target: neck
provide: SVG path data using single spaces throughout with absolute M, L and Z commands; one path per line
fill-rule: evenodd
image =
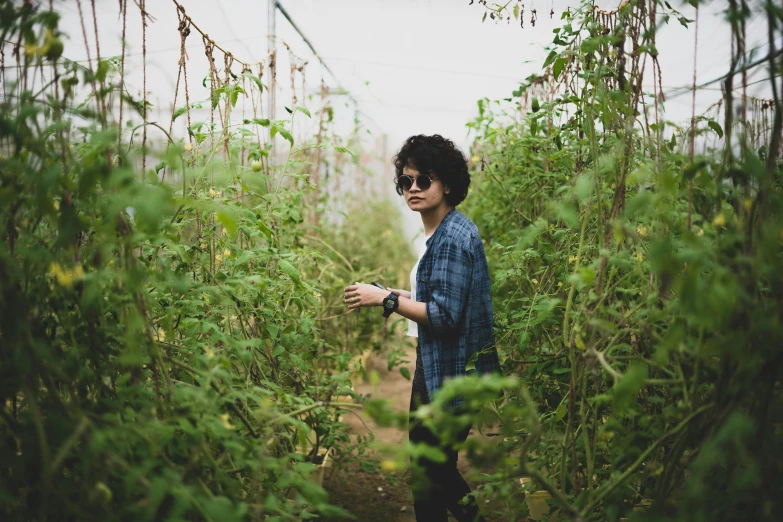
M 424 227 L 425 236 L 431 236 L 435 231 L 447 213 L 455 208 L 445 203 L 425 212 L 421 212 L 421 216 Z

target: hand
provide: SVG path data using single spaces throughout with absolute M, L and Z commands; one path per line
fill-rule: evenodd
M 387 291 L 398 294 L 399 296 L 404 297 L 408 299 L 411 299 L 411 292 L 409 291 L 404 290 L 400 289 L 387 288 Z
M 354 309 L 362 307 L 379 306 L 383 306 L 383 301 L 389 294 L 388 290 L 382 289 L 370 284 L 356 283 L 349 286 L 344 289 L 344 301 L 350 309 Z

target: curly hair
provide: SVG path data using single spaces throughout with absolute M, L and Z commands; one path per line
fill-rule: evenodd
M 450 188 L 450 192 L 444 196 L 450 205 L 455 207 L 464 200 L 467 195 L 470 182 L 470 175 L 465 157 L 452 141 L 436 134 L 431 136 L 419 135 L 412 136 L 407 139 L 392 161 L 395 167 L 395 183 L 403 174 L 403 170 L 406 166 L 415 169 L 420 173 L 433 174 L 446 186 Z M 398 194 L 403 195 L 399 185 L 397 189 Z

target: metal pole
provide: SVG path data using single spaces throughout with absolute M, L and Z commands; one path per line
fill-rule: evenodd
M 275 117 L 276 93 L 276 82 L 275 78 L 276 60 L 276 18 L 277 4 L 276 0 L 268 0 L 268 46 L 270 71 L 269 90 L 269 119 L 273 121 Z

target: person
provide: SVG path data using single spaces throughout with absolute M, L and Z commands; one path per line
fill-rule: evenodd
M 396 188 L 411 210 L 420 213 L 426 237 L 426 248 L 411 272 L 411 290 L 379 288 L 370 284 L 356 283 L 344 288 L 344 299 L 349 308 L 381 306 L 385 317 L 395 312 L 409 320 L 409 334 L 418 337 L 416 364 L 412 387 L 409 439 L 411 443 L 435 446 L 446 455 L 446 462 L 437 462 L 422 456 L 413 458 L 411 478 L 416 519 L 422 522 L 446 522 L 449 510 L 459 522 L 483 520 L 467 484 L 457 469 L 457 451 L 453 445 L 466 441 L 470 429 L 468 425 L 454 438 L 435 433 L 412 414 L 422 405 L 429 404 L 445 380 L 475 373 L 499 372 L 499 361 L 494 342 L 489 270 L 482 242 L 475 224 L 455 208 L 467 197 L 470 176 L 465 158 L 453 142 L 439 135 L 409 137 L 394 158 Z M 463 401 L 457 396 L 450 405 L 459 413 Z

